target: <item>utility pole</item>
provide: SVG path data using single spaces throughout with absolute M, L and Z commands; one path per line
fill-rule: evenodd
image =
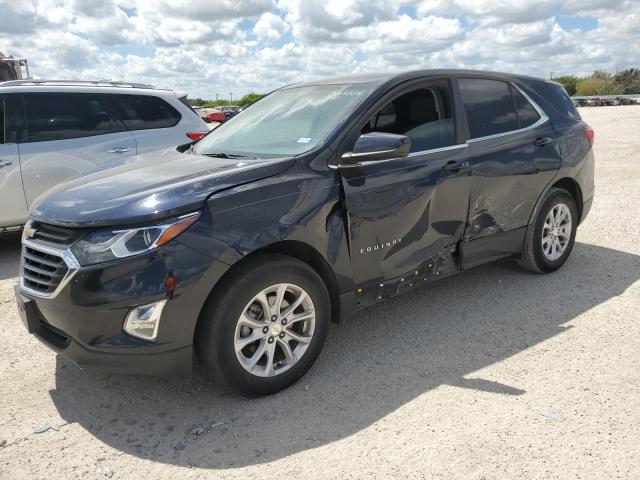
M 553 79 L 554 72 L 552 70 L 550 73 L 550 79 Z
M 220 94 L 216 93 L 216 101 L 218 101 L 219 95 Z
M 232 92 L 229 93 L 230 97 L 230 103 L 233 103 L 232 96 Z

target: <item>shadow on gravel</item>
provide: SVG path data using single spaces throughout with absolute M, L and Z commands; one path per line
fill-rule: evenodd
M 361 312 L 342 325 L 333 325 L 323 354 L 309 374 L 290 389 L 270 397 L 250 400 L 220 393 L 215 386 L 200 379 L 177 381 L 84 372 L 62 359 L 57 361 L 56 388 L 49 393 L 64 420 L 80 424 L 99 440 L 123 452 L 159 462 L 208 468 L 229 468 L 268 462 L 345 438 L 371 425 L 416 397 L 443 384 L 502 395 L 518 395 L 525 392 L 507 376 L 496 381 L 484 380 L 473 372 L 507 358 L 563 332 L 578 315 L 622 293 L 640 277 L 640 256 L 586 244 L 576 244 L 573 255 L 563 269 L 549 276 L 524 273 L 511 260 L 488 265 L 430 285 Z
M 20 233 L 10 233 L 6 234 L 0 234 L 0 281 L 12 278 L 17 277 L 19 268 L 20 258 Z

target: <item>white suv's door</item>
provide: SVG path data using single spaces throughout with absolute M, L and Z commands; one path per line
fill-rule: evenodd
M 82 93 L 66 93 L 49 92 L 45 93 L 23 93 L 24 111 L 24 136 L 19 145 L 19 150 L 26 201 L 30 206 L 34 199 L 52 187 L 70 178 L 94 169 L 99 165 L 107 166 L 107 162 L 117 163 L 119 159 L 137 154 L 137 144 L 133 135 L 119 122 L 113 118 L 109 105 L 102 94 Z
M 8 100 L 4 95 L 0 95 L 0 211 L 0 231 L 4 227 L 20 225 L 24 223 L 27 215 L 27 206 L 24 195 L 21 176 L 18 149 L 15 139 L 13 116 L 9 115 Z

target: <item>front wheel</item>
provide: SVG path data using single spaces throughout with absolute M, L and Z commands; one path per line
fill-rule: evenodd
M 196 350 L 206 373 L 214 380 L 238 392 L 250 395 L 264 395 L 274 393 L 289 386 L 303 376 L 313 364 L 322 349 L 326 336 L 330 319 L 330 302 L 326 287 L 317 273 L 306 264 L 290 257 L 275 255 L 260 255 L 246 261 L 231 272 L 207 302 L 200 318 L 195 340 Z
M 568 258 L 574 245 L 578 218 L 577 207 L 574 199 L 566 190 L 558 188 L 551 188 L 542 204 L 534 223 L 528 229 L 519 263 L 525 269 L 538 273 L 548 273 L 560 268 Z

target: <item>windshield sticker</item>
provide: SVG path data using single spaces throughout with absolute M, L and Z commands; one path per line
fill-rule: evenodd
M 331 97 L 350 96 L 352 97 L 361 96 L 363 92 L 362 91 L 352 90 L 334 90 L 328 95 Z
M 311 140 L 311 138 L 307 137 L 300 137 L 297 141 L 297 143 L 306 144 L 308 144 Z

